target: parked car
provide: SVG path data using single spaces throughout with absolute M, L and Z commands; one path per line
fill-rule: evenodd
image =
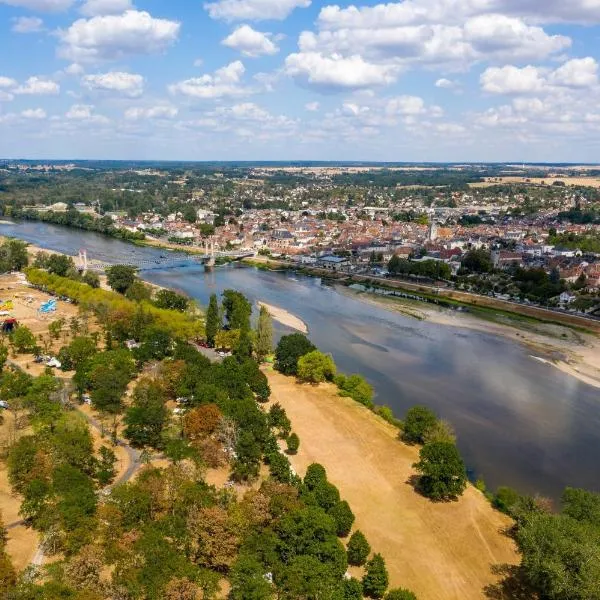
M 10 409 L 10 405 L 6 401 L 0 400 L 0 409 L 6 410 Z

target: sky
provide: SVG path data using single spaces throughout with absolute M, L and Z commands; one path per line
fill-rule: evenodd
M 600 162 L 600 0 L 404 0 L 400 2 L 293 0 L 0 0 L 0 156 L 6 158 L 176 160 L 287 160 L 473 162 Z

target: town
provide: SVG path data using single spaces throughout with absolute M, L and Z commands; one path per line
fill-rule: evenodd
M 474 293 L 597 317 L 600 311 L 600 184 L 592 167 L 487 166 L 295 166 L 140 166 L 116 170 L 96 165 L 61 164 L 53 165 L 6 163 L 3 170 L 5 191 L 1 205 L 4 216 L 47 221 L 104 232 L 153 245 L 193 252 L 245 252 L 293 266 L 333 272 L 428 282 Z M 46 185 L 35 187 L 35 203 L 27 188 L 39 180 L 41 170 Z

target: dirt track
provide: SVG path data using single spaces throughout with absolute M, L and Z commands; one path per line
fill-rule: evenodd
M 348 500 L 356 516 L 356 526 L 364 532 L 374 550 L 382 553 L 386 559 L 392 586 L 402 586 L 413 590 L 420 600 L 464 600 L 485 598 L 484 587 L 497 581 L 491 570 L 493 565 L 519 562 L 519 558 L 512 541 L 500 532 L 511 524 L 508 518 L 492 509 L 481 493 L 471 486 L 458 502 L 435 504 L 417 494 L 409 482 L 418 451 L 397 441 L 397 430 L 352 400 L 338 397 L 333 386 L 310 387 L 297 385 L 294 380 L 270 371 L 268 375 L 272 391 L 272 400 L 280 403 L 286 410 L 301 441 L 300 452 L 290 459 L 297 472 L 302 475 L 309 463 L 318 462 L 324 465 L 331 481 L 338 486 L 344 499 Z

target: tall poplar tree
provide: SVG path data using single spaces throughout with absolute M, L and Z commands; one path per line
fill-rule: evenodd
M 222 327 L 217 297 L 216 294 L 212 294 L 210 298 L 208 309 L 206 315 L 206 336 L 208 344 L 214 348 L 215 338 Z
M 259 361 L 263 361 L 273 350 L 273 328 L 271 316 L 267 308 L 263 305 L 260 310 L 256 336 L 255 351 Z

